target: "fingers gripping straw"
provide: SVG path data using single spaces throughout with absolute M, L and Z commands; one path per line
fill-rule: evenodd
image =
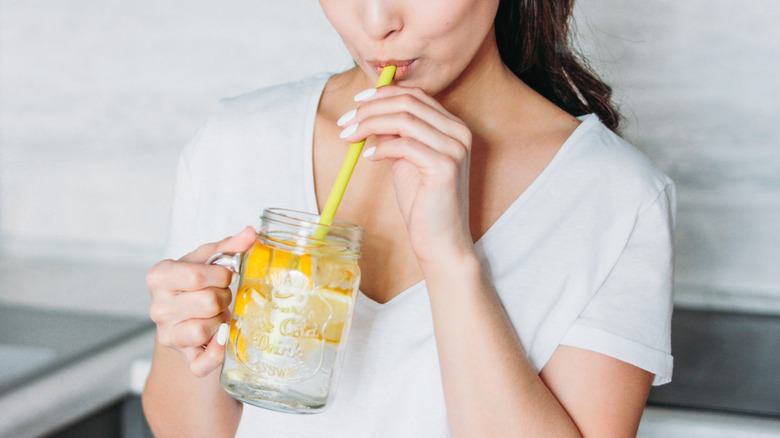
M 341 201 L 352 173 L 356 165 L 358 159 L 365 144 L 365 140 L 356 143 L 352 143 L 327 200 L 320 218 L 319 223 L 324 226 L 317 229 L 314 234 L 314 239 L 320 239 L 324 238 L 328 230 L 327 226 L 331 224 L 335 216 L 336 211 Z M 376 86 L 377 88 L 390 84 L 396 71 L 396 67 L 391 65 L 383 68 Z

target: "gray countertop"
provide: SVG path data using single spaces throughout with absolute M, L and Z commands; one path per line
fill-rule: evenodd
M 27 437 L 40 436 L 64 426 L 125 396 L 132 390 L 131 366 L 134 361 L 149 359 L 153 345 L 153 325 L 148 317 L 149 298 L 144 279 L 148 266 L 78 260 L 54 260 L 0 254 L 0 436 Z
M 693 410 L 647 406 L 642 418 L 637 436 L 639 438 L 775 438 L 780 437 L 780 420 L 760 417 L 698 410 Z
M 4 393 L 59 368 L 122 342 L 151 328 L 150 321 L 146 318 L 105 315 L 95 312 L 50 309 L 28 306 L 6 305 L 0 301 L 0 394 Z
M 650 402 L 657 405 L 705 409 L 770 416 L 780 421 L 780 320 L 780 316 L 748 313 L 676 308 L 672 322 L 672 349 L 674 357 L 674 377 L 671 383 L 653 389 L 650 394 Z
M 68 363 L 18 387 L 0 395 L 0 437 L 29 438 L 41 436 L 76 421 L 89 414 L 97 411 L 125 397 L 132 392 L 132 377 L 133 363 L 138 360 L 145 360 L 150 357 L 154 335 L 153 330 L 148 330 L 73 362 Z

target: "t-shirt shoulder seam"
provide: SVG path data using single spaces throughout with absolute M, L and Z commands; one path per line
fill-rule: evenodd
M 669 191 L 674 189 L 674 185 L 673 181 L 669 180 L 663 187 L 659 189 L 654 198 L 649 202 L 641 206 L 637 213 L 637 218 L 643 214 L 648 210 L 658 203 L 661 198 L 667 195 Z
M 606 153 L 608 153 L 607 157 L 613 157 L 635 169 L 631 172 L 641 172 L 646 175 L 645 181 L 657 190 L 664 190 L 672 180 L 642 151 L 638 147 L 628 140 L 611 130 L 593 116 L 598 121 L 577 140 L 585 144 L 589 144 L 593 146 L 601 146 Z M 610 160 L 604 160 L 604 165 L 610 165 Z M 613 165 L 612 170 L 618 170 Z

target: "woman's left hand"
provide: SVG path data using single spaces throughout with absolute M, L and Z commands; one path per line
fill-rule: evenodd
M 366 149 L 363 156 L 370 161 L 393 160 L 392 168 L 397 200 L 409 234 L 413 250 L 421 263 L 442 261 L 442 255 L 456 255 L 472 249 L 473 244 L 469 227 L 469 171 L 472 135 L 468 127 L 422 90 L 391 85 L 379 88 L 371 98 L 361 101 L 355 116 L 344 125 L 343 138 L 350 142 L 357 142 L 370 136 L 377 136 L 378 143 L 375 149 Z

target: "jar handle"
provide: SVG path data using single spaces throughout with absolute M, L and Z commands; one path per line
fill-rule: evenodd
M 206 264 L 223 266 L 232 272 L 233 274 L 231 278 L 231 285 L 236 283 L 238 280 L 240 271 L 241 261 L 243 253 L 217 253 L 210 257 L 206 262 Z

